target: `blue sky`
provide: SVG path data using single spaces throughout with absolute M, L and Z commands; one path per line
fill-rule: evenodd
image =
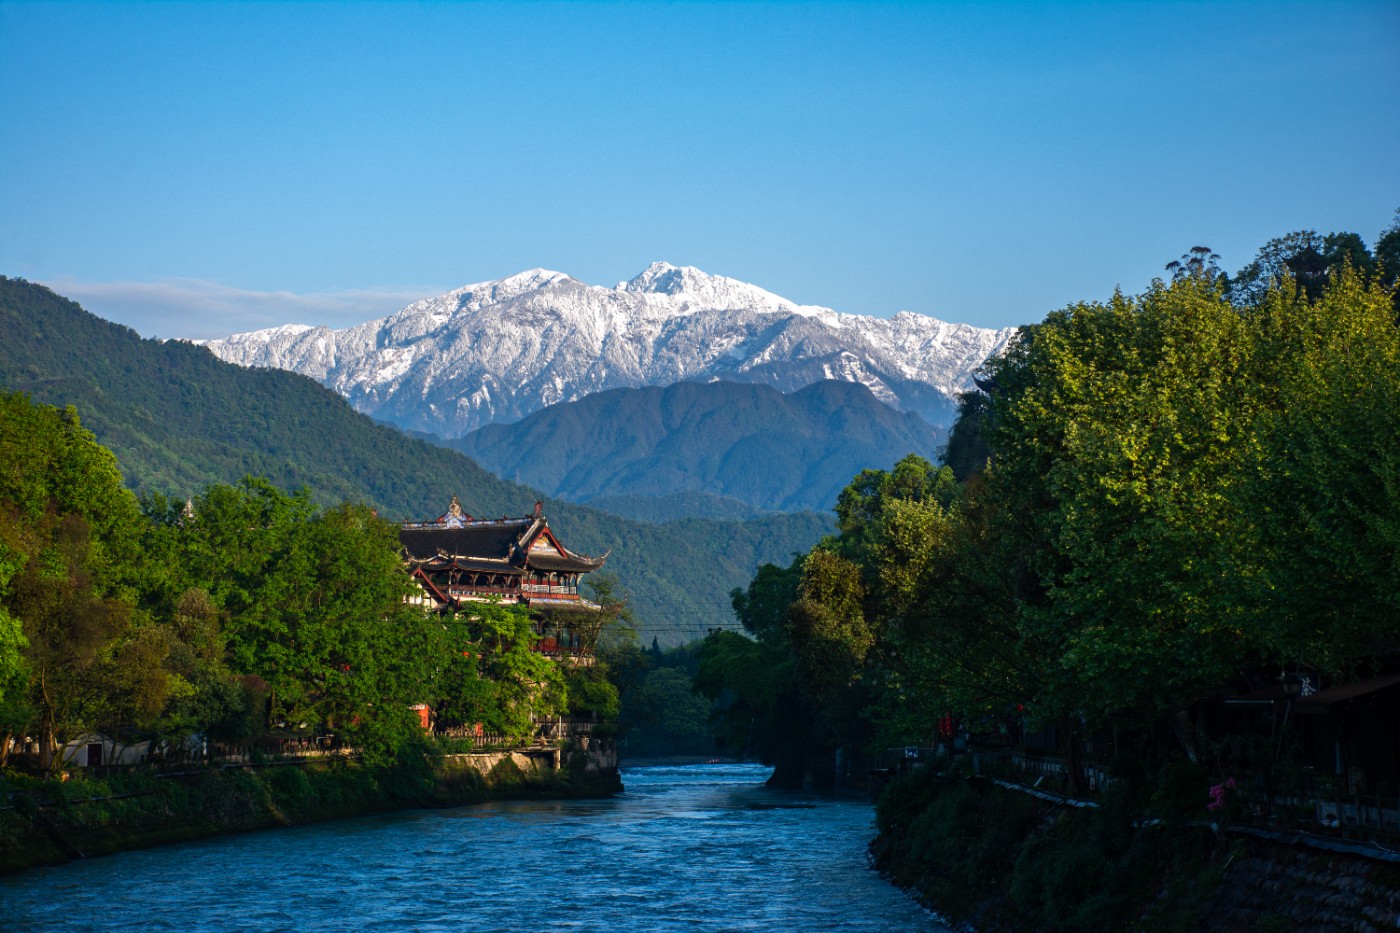
M 1400 207 L 1400 3 L 914 4 L 19 3 L 0 0 L 0 273 L 40 281 L 149 336 L 213 336 L 291 321 L 342 326 L 393 312 L 410 300 L 540 265 L 609 286 L 661 259 L 752 282 L 796 301 L 883 316 L 904 309 L 986 326 L 1026 323 L 1070 302 L 1142 289 L 1164 264 L 1197 243 L 1212 246 L 1233 272 L 1268 239 L 1296 229 L 1353 230 L 1371 243 Z

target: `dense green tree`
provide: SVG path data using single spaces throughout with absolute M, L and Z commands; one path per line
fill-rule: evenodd
M 793 657 L 781 641 L 766 639 L 754 640 L 734 631 L 714 631 L 703 641 L 694 686 L 714 704 L 713 720 L 718 741 L 732 752 L 753 757 L 776 766 L 775 778 L 780 784 L 800 779 L 811 728 L 811 709 L 800 697 Z
M 215 486 L 193 500 L 188 510 L 166 510 L 167 560 L 181 571 L 165 583 L 168 592 L 182 594 L 178 613 L 187 654 L 206 655 L 206 701 L 225 705 L 221 719 L 236 718 L 246 695 L 229 689 L 230 677 L 220 677 L 212 657 L 221 647 L 209 632 L 210 613 L 218 613 L 231 674 L 258 677 L 266 684 L 271 724 L 306 725 L 340 732 L 368 751 L 391 749 L 412 732 L 411 705 L 427 701 L 440 649 L 441 629 L 420 610 L 404 602 L 412 587 L 399 562 L 396 529 L 366 507 L 347 505 L 319 511 L 305 492 L 287 496 L 265 481 L 249 478 L 237 486 Z M 190 588 L 208 587 L 204 595 Z
M 160 626 L 168 651 L 164 664 L 174 687 L 163 712 L 147 731 L 169 744 L 169 753 L 180 754 L 197 735 L 221 743 L 241 743 L 253 739 L 267 727 L 267 683 L 255 674 L 238 675 L 230 665 L 228 614 L 206 588 L 208 568 L 190 562 L 194 545 L 193 503 L 174 503 L 157 494 L 144 497 L 142 505 L 148 519 L 141 543 L 147 559 L 139 601 L 140 609 Z
M 712 704 L 695 691 L 692 678 L 679 668 L 664 666 L 648 671 L 638 697 L 638 719 L 644 726 L 650 726 L 677 744 L 703 747 L 710 734 L 709 716 Z
M 632 757 L 714 754 L 716 748 L 710 721 L 712 702 L 695 690 L 694 679 L 697 674 L 702 641 L 662 651 L 655 641 L 650 649 L 642 650 L 634 635 L 623 639 L 609 639 L 599 654 L 599 666 L 618 690 L 620 705 L 619 727 L 625 742 L 625 756 Z M 570 701 L 572 705 L 575 687 L 570 685 Z
M 801 689 L 818 705 L 834 703 L 841 693 L 858 681 L 867 656 L 875 643 L 875 633 L 866 617 L 864 608 L 865 590 L 859 565 L 819 547 L 804 560 L 798 599 L 787 609 L 787 638 L 796 656 Z
M 1367 288 L 1357 273 L 1347 272 L 1314 303 L 1289 286 L 1272 291 L 1254 318 L 1259 362 L 1271 394 L 1257 421 L 1258 443 L 1246 448 L 1248 459 L 1228 493 L 1250 520 L 1249 544 L 1259 557 L 1259 573 L 1239 578 L 1246 585 L 1244 599 L 1283 661 L 1302 661 L 1335 675 L 1350 673 L 1369 659 L 1400 651 L 1400 636 L 1389 622 L 1400 613 L 1400 417 L 1400 337 L 1388 292 L 1376 282 Z
M 1221 257 L 1207 246 L 1194 246 L 1178 260 L 1167 263 L 1164 269 L 1172 273 L 1172 280 L 1196 279 L 1218 285 L 1223 289 L 1228 289 L 1228 279 L 1219 268 L 1218 263 Z
M 722 725 L 774 759 L 848 742 L 862 731 L 841 715 L 865 705 L 883 743 L 917 740 L 944 714 L 956 714 L 977 730 L 1030 722 L 1055 726 L 1073 775 L 1086 728 L 1170 725 L 1188 755 L 1196 751 L 1188 730 L 1175 728 L 1198 697 L 1264 669 L 1308 665 L 1340 679 L 1395 662 L 1400 646 L 1393 624 L 1400 601 L 1400 337 L 1382 257 L 1378 276 L 1359 236 L 1302 232 L 1270 242 L 1235 289 L 1203 247 L 1183 257 L 1171 282 L 1155 281 L 1144 294 L 1070 306 L 1025 329 L 981 374 L 982 393 L 965 398 L 964 420 L 987 445 L 963 483 L 912 457 L 889 472 L 863 470 L 836 503 L 839 533 L 787 570 L 766 566 L 733 604 L 757 641 L 712 637 L 701 654 L 701 684 L 709 696 L 730 698 Z
M 784 630 L 788 607 L 796 600 L 802 572 L 800 558 L 787 567 L 780 567 L 771 563 L 760 566 L 746 589 L 734 589 L 731 593 L 731 602 L 736 616 L 745 630 L 762 641 L 778 641 Z
M 970 389 L 959 394 L 957 416 L 950 430 L 947 444 L 940 452 L 943 463 L 949 468 L 958 482 L 966 482 L 970 477 L 983 471 L 993 454 L 987 436 L 989 428 L 990 400 L 988 394 L 980 389 Z
M 522 739 L 533 733 L 534 721 L 557 715 L 567 709 L 568 699 L 565 677 L 554 662 L 532 649 L 539 638 L 525 607 L 472 602 L 441 622 L 446 635 L 450 662 L 446 664 L 436 684 L 436 708 L 446 723 L 481 723 L 486 730 Z
M 1292 279 L 1308 301 L 1315 301 L 1320 297 L 1328 283 L 1346 267 L 1369 277 L 1375 267 L 1375 260 L 1360 236 L 1349 231 L 1320 235 L 1311 230 L 1301 230 L 1271 240 L 1261 248 L 1254 260 L 1241 269 L 1229 286 L 1229 293 L 1237 304 L 1254 305 L 1263 300 L 1272 287 L 1282 284 L 1285 278 Z
M 84 721 L 99 732 L 118 741 L 156 740 L 170 733 L 167 713 L 171 706 L 195 695 L 195 686 L 170 667 L 172 640 L 169 629 L 139 617 L 116 644 L 100 658 L 80 685 L 79 698 L 84 701 Z
M 950 503 L 960 492 L 952 470 L 948 466 L 938 467 L 921 457 L 911 454 L 896 463 L 892 471 L 864 470 L 839 494 L 835 507 L 840 535 L 833 545 L 839 553 L 863 567 L 870 568 L 880 546 L 883 511 L 888 503 L 895 501 Z
M 28 729 L 38 741 L 43 766 L 56 763 L 55 751 L 63 739 L 107 723 L 102 713 L 123 700 L 125 671 L 111 659 L 129 629 L 133 613 L 132 585 L 140 576 L 138 540 L 142 521 L 135 498 L 125 489 L 114 458 L 80 424 L 75 411 L 34 405 L 21 393 L 0 393 L 0 586 L 0 605 L 7 620 L 19 620 L 22 630 L 16 639 L 13 621 L 8 621 L 6 643 L 17 648 L 23 638 L 22 654 L 0 665 L 15 687 L 21 670 L 27 677 L 24 700 L 7 700 L 4 707 L 10 729 L 27 713 Z
M 103 676 L 113 671 L 109 656 L 127 630 L 131 620 L 131 604 L 117 597 L 101 595 L 91 574 L 92 552 L 90 530 L 81 516 L 70 514 L 49 530 L 42 545 L 32 552 L 23 572 L 12 581 L 8 596 L 12 612 L 23 620 L 27 645 L 26 660 L 30 674 L 29 697 L 35 716 L 31 732 L 39 744 L 41 766 L 58 764 L 54 754 L 61 742 L 95 727 L 105 701 L 123 686 Z
M 1381 233 L 1376 242 L 1374 253 L 1377 281 L 1382 286 L 1391 290 L 1396 320 L 1400 322 L 1400 281 L 1400 209 L 1397 209 L 1395 217 L 1390 225 Z
M 23 620 L 12 614 L 6 599 L 0 606 L 0 767 L 4 766 L 9 753 L 9 738 L 24 728 L 30 717 L 28 699 L 29 667 L 24 655 L 29 643 L 23 633 Z M 9 593 L 13 579 L 24 569 L 26 561 L 23 528 L 14 513 L 0 510 L 0 593 Z
M 750 637 L 734 632 L 714 631 L 700 644 L 694 687 L 712 702 L 717 739 L 729 750 L 779 764 L 786 775 L 801 771 L 800 758 L 810 727 L 811 712 L 800 698 L 795 659 L 787 638 L 788 610 L 797 599 L 802 572 L 800 558 L 786 568 L 771 564 L 761 565 L 746 590 L 735 589 L 730 595 L 735 614 Z
M 597 717 L 600 721 L 615 722 L 621 711 L 620 689 L 613 682 L 608 669 L 600 662 L 592 665 L 569 665 L 562 671 L 567 699 L 567 712 L 574 715 L 591 714 Z
M 999 371 L 999 380 L 1013 386 L 995 412 L 997 460 L 989 479 L 1009 525 L 1002 533 L 1020 537 L 1040 594 L 1026 594 L 1017 626 L 1031 642 L 1049 648 L 1045 704 L 1062 714 L 1102 717 L 1124 709 L 1162 709 L 1184 701 L 1228 674 L 1247 634 L 1222 587 L 1230 574 L 1249 568 L 1236 533 L 1242 517 L 1225 493 L 1251 443 L 1255 400 L 1248 381 L 1251 348 L 1245 324 L 1212 281 L 1188 279 L 1151 289 L 1138 300 L 1119 295 L 1106 305 L 1082 304 L 1053 314 L 1032 330 Z
M 890 745 L 928 734 L 931 723 L 951 713 L 977 720 L 1005 716 L 1018 707 L 1032 705 L 1044 689 L 1045 661 L 1054 647 L 1037 641 L 1019 626 L 1021 607 L 1041 596 L 1038 582 L 1027 566 L 1025 541 L 1007 532 L 1010 522 L 995 488 L 975 480 L 962 498 L 947 509 L 936 503 L 895 502 L 886 510 L 883 547 L 878 565 L 884 612 L 884 655 L 891 674 L 879 715 Z
M 10 737 L 23 727 L 29 718 L 26 687 L 29 679 L 28 666 L 23 656 L 23 650 L 29 645 L 23 634 L 21 620 L 13 616 L 4 608 L 0 608 L 0 767 L 4 766 L 8 757 Z M 8 579 L 4 579 L 0 586 L 8 586 Z

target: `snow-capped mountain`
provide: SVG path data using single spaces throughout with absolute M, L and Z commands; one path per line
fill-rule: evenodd
M 1015 329 L 989 330 L 902 311 L 889 319 L 838 313 L 825 307 L 801 306 L 748 283 L 656 262 L 636 277 L 613 288 L 586 285 L 562 273 L 536 269 L 422 300 L 389 317 L 342 330 L 293 324 L 204 342 L 218 357 L 242 365 L 287 369 L 312 377 L 346 397 L 356 409 L 383 421 L 452 438 L 491 422 L 512 422 L 553 403 L 573 400 L 604 389 L 719 380 L 762 383 L 790 392 L 825 379 L 859 382 L 895 408 L 917 412 L 936 425 L 948 424 L 955 394 L 968 385 L 972 371 L 1006 344 Z

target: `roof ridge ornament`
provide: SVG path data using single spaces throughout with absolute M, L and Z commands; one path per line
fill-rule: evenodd
M 466 522 L 466 517 L 456 494 L 452 495 L 450 504 L 447 512 L 444 517 L 444 521 L 447 527 L 459 528 L 464 526 Z

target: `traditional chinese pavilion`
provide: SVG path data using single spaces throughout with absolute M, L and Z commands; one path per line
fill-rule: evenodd
M 542 512 L 542 503 L 536 502 L 533 513 L 522 518 L 480 519 L 465 514 L 455 494 L 447 512 L 432 521 L 402 523 L 399 537 L 410 572 L 423 588 L 422 603 L 438 609 L 455 608 L 465 601 L 495 598 L 504 603 L 526 605 L 533 609 L 598 608 L 579 594 L 581 576 L 602 567 L 607 556 L 589 557 L 568 551 L 555 535 Z

